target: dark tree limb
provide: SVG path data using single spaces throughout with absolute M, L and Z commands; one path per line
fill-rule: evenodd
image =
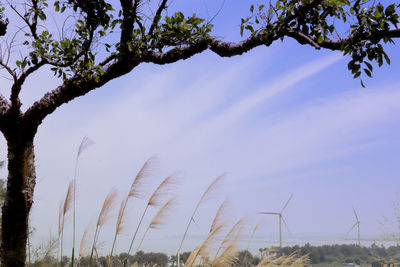
M 293 30 L 289 29 L 287 32 L 287 35 L 295 39 L 301 44 L 308 44 L 314 47 L 314 48 L 319 49 L 321 48 L 319 44 L 311 37 L 304 34 L 300 32 L 297 32 Z
M 29 28 L 34 39 L 37 40 L 39 39 L 37 35 L 37 30 L 38 12 L 38 1 L 36 0 L 32 0 L 32 6 L 34 10 L 33 18 L 32 19 L 32 24 L 29 20 L 28 17 L 27 17 L 23 15 L 10 3 L 9 2 L 10 7 L 17 15 L 17 16 L 21 18 Z
M 28 76 L 39 69 L 46 64 L 46 61 L 42 60 L 42 61 L 34 65 L 29 68 L 18 77 L 15 81 L 11 89 L 11 93 L 10 98 L 12 108 L 19 108 L 21 104 L 19 99 L 19 95 L 21 91 L 22 87 L 23 84 Z
M 320 43 L 319 44 L 320 47 L 325 48 L 331 50 L 342 50 L 344 45 L 351 43 L 357 42 L 361 40 L 370 40 L 372 39 L 362 35 L 351 35 L 349 37 L 335 41 L 329 40 L 325 41 L 325 40 Z M 377 33 L 373 36 L 374 40 L 381 40 L 386 37 L 393 38 L 400 38 L 400 29 L 395 29 L 385 32 L 381 32 Z M 318 43 L 316 39 L 313 37 L 308 36 L 308 39 L 311 41 Z M 304 44 L 311 44 L 309 43 L 305 42 Z M 292 36 L 290 36 L 296 39 L 297 40 L 298 39 Z
M 102 86 L 111 80 L 121 76 L 129 72 L 134 68 L 141 63 L 138 59 L 134 59 L 128 60 L 121 60 L 109 65 L 102 75 L 99 76 L 85 77 L 76 76 L 64 81 L 64 83 L 53 90 L 47 93 L 38 101 L 33 104 L 24 114 L 24 120 L 27 124 L 31 124 L 32 127 L 38 127 L 44 118 L 60 106 L 72 100 L 77 97 L 82 96 L 93 90 Z
M 0 61 L 0 66 L 4 68 L 12 77 L 15 82 L 18 78 L 16 72 L 13 70 L 5 63 L 1 60 Z
M 36 41 L 37 39 L 38 41 L 37 30 L 38 17 L 39 13 L 38 0 L 32 0 L 32 4 L 34 12 L 33 18 L 32 19 L 32 23 L 30 24 L 28 24 L 31 31 L 32 35 Z
M 169 0 L 162 0 L 162 1 L 156 12 L 149 30 L 148 35 L 150 35 L 150 37 L 153 33 L 161 18 L 161 14 L 164 9 L 166 9 L 166 5 L 168 1 Z
M 134 7 L 132 0 L 120 0 L 122 10 L 123 18 L 121 29 L 120 44 L 120 48 L 122 53 L 126 53 L 129 52 L 129 43 L 131 42 L 131 38 L 133 30 L 133 25 L 134 23 L 137 10 Z M 135 1 L 135 4 L 137 8 L 137 2 L 139 1 Z
M 152 51 L 143 52 L 141 56 L 135 57 L 131 54 L 119 60 L 114 54 L 102 63 L 103 66 L 116 59 L 117 61 L 109 65 L 106 69 L 104 73 L 96 78 L 94 76 L 88 78 L 74 77 L 64 82 L 65 83 L 52 91 L 44 95 L 40 100 L 36 102 L 26 111 L 25 116 L 26 121 L 39 125 L 45 117 L 53 112 L 56 108 L 105 84 L 112 79 L 119 77 L 129 72 L 141 63 L 148 62 L 159 64 L 168 64 L 189 58 L 206 50 L 209 49 L 221 57 L 230 57 L 243 54 L 258 46 L 264 45 L 268 46 L 278 39 L 286 35 L 295 39 L 300 43 L 311 45 L 316 48 L 322 47 L 332 50 L 342 50 L 342 46 L 356 37 L 350 37 L 337 41 L 324 41 L 319 44 L 315 38 L 291 30 L 281 35 L 273 35 L 265 31 L 254 35 L 239 43 L 225 42 L 221 41 L 215 38 L 210 38 L 198 41 L 191 45 L 183 47 L 176 47 L 164 53 Z M 400 37 L 400 30 L 392 30 L 383 34 L 379 38 L 386 36 L 393 37 Z

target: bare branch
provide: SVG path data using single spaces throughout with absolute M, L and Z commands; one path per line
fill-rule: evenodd
M 38 4 L 38 0 L 32 0 L 33 10 L 34 8 L 34 14 L 32 19 L 32 23 L 30 24 L 28 24 L 30 28 L 32 35 L 36 41 L 37 39 L 38 41 L 37 30 L 37 26 L 39 11 Z
M 15 6 L 13 6 L 9 1 L 8 3 L 10 7 L 17 15 L 17 16 L 21 18 L 29 28 L 31 32 L 33 37 L 37 40 L 38 38 L 36 31 L 37 25 L 38 11 L 37 13 L 38 9 L 37 3 L 38 4 L 37 0 L 32 0 L 33 7 L 35 11 L 34 14 L 33 19 L 33 23 L 30 23 L 29 19 L 18 11 Z
M 291 29 L 289 29 L 287 33 L 288 36 L 293 38 L 297 40 L 300 44 L 308 44 L 319 50 L 321 48 L 319 44 L 312 38 L 306 35 L 301 32 L 297 32 Z
M 99 67 L 100 66 L 104 67 L 105 66 L 112 61 L 116 59 L 117 59 L 117 57 L 116 53 L 112 53 L 111 55 L 101 62 L 99 63 Z
M 148 35 L 152 35 L 155 28 L 158 24 L 161 18 L 161 14 L 164 9 L 166 9 L 166 5 L 168 0 L 162 0 L 162 1 L 156 12 L 155 17 L 154 15 L 153 21 L 150 27 Z
M 28 76 L 39 69 L 47 63 L 46 61 L 42 60 L 42 61 L 32 66 L 25 71 L 17 78 L 15 78 L 15 81 L 11 89 L 11 94 L 10 98 L 12 107 L 18 107 L 20 106 L 19 95 L 21 91 L 22 87 L 23 84 Z
M 12 77 L 15 82 L 17 79 L 17 75 L 14 70 L 13 70 L 5 63 L 1 60 L 0 61 L 0 66 L 4 68 Z

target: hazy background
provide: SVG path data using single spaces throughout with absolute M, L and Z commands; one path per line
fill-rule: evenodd
M 183 182 L 178 191 L 179 205 L 163 230 L 151 230 L 142 247 L 146 250 L 175 253 L 195 203 L 212 180 L 223 172 L 228 172 L 227 178 L 214 197 L 201 207 L 182 250 L 190 250 L 207 234 L 209 226 L 219 204 L 227 197 L 232 201 L 232 222 L 243 216 L 251 215 L 255 224 L 261 217 L 256 211 L 279 211 L 293 192 L 293 199 L 283 214 L 292 232 L 284 231 L 284 245 L 307 241 L 316 244 L 326 242 L 356 242 L 356 232 L 346 233 L 355 222 L 352 206 L 356 207 L 361 223 L 361 234 L 364 244 L 380 238 L 383 233 L 396 231 L 393 206 L 400 183 L 400 116 L 400 81 L 398 73 L 400 66 L 400 54 L 398 46 L 387 47 L 393 65 L 375 69 L 373 79 L 363 78 L 367 88 L 361 88 L 359 80 L 353 80 L 347 68 L 348 58 L 343 58 L 340 53 L 314 50 L 286 39 L 269 47 L 258 48 L 240 57 L 222 59 L 209 52 L 172 65 L 162 66 L 142 64 L 131 73 L 63 106 L 43 121 L 35 140 L 37 172 L 37 183 L 30 224 L 35 228 L 32 240 L 36 245 L 57 234 L 58 207 L 74 174 L 74 164 L 78 147 L 83 137 L 87 136 L 96 143 L 82 154 L 79 163 L 77 186 L 77 207 L 78 241 L 87 224 L 95 222 L 105 196 L 111 188 L 117 188 L 122 195 L 126 194 L 135 175 L 147 158 L 156 154 L 160 162 L 154 181 L 158 181 L 172 173 L 179 172 Z M 238 40 L 240 18 L 248 14 L 249 1 L 227 1 L 215 22 L 215 34 L 225 40 Z M 50 72 L 44 71 L 27 81 L 22 97 L 25 109 L 46 92 L 59 84 Z M 200 1 L 174 1 L 170 8 L 206 16 L 217 12 L 220 2 Z M 278 240 L 278 218 L 267 216 L 252 248 L 264 247 Z M 131 226 L 118 244 L 117 252 L 126 251 L 129 240 L 137 222 L 137 214 L 142 212 L 144 202 L 136 201 L 129 209 Z M 114 228 L 110 226 L 105 228 L 100 238 L 106 248 L 111 245 Z M 66 228 L 67 254 L 71 243 L 72 230 L 70 222 Z M 0 136 L 0 159 L 6 159 L 5 140 Z M 6 169 L 0 171 L 1 178 L 6 178 Z M 377 222 L 387 220 L 385 228 Z M 7 94 L 6 87 L 2 87 L 0 92 Z

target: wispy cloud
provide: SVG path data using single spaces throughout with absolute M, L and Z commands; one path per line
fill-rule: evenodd
M 93 206 L 101 201 L 111 187 L 129 188 L 132 176 L 149 156 L 158 154 L 163 167 L 160 177 L 178 170 L 183 170 L 187 181 L 184 186 L 183 205 L 179 208 L 180 218 L 190 213 L 193 197 L 217 175 L 225 171 L 230 171 L 223 194 L 227 193 L 240 195 L 238 213 L 247 213 L 265 203 L 280 203 L 294 190 L 306 194 L 311 192 L 301 186 L 300 181 L 315 181 L 320 177 L 346 176 L 349 167 L 339 164 L 325 168 L 326 163 L 382 147 L 381 136 L 386 136 L 391 129 L 390 125 L 398 123 L 397 115 L 400 110 L 398 85 L 367 89 L 356 89 L 327 97 L 321 89 L 317 98 L 308 101 L 298 98 L 297 85 L 331 70 L 341 58 L 336 54 L 307 62 L 299 66 L 292 66 L 288 71 L 268 82 L 253 81 L 258 69 L 264 66 L 265 58 L 256 53 L 232 62 L 222 61 L 206 67 L 198 62 L 184 62 L 170 68 L 148 66 L 99 90 L 98 95 L 85 97 L 64 107 L 48 118 L 38 132 L 37 143 L 38 182 L 33 218 L 39 233 L 46 237 L 49 226 L 56 222 L 57 208 L 55 199 L 64 191 L 73 173 L 74 154 L 81 138 L 86 135 L 97 143 L 83 155 L 80 167 L 78 188 L 79 218 L 84 221 L 78 230 L 83 233 L 83 228 L 90 219 L 95 217 Z M 281 97 L 292 97 L 295 104 L 286 113 L 280 113 L 273 104 L 279 103 Z M 214 210 L 215 202 L 203 207 L 198 223 L 200 228 Z M 291 227 L 295 230 L 307 230 L 312 221 L 298 219 L 300 223 Z M 171 223 L 170 233 L 180 234 L 181 220 Z M 300 205 L 309 203 L 307 199 L 293 203 L 293 207 L 305 211 Z M 264 113 L 277 115 L 272 122 L 263 118 Z M 43 214 L 43 210 L 54 210 L 54 214 L 49 213 Z M 288 219 L 296 213 L 289 209 Z M 317 202 L 315 198 L 310 197 L 311 201 Z

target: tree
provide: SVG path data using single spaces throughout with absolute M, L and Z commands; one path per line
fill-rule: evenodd
M 39 126 L 45 118 L 62 105 L 132 71 L 141 63 L 170 64 L 209 50 L 222 57 L 240 55 L 258 46 L 269 46 L 274 42 L 288 37 L 295 39 L 298 43 L 320 49 L 338 50 L 351 57 L 348 66 L 356 79 L 363 72 L 370 77 L 374 60 L 380 66 L 385 62 L 391 63 L 381 43 L 394 43 L 393 39 L 400 37 L 398 9 L 399 5 L 394 3 L 387 6 L 367 0 L 283 0 L 265 1 L 266 5 L 250 6 L 249 17 L 241 19 L 240 31 L 244 39 L 237 43 L 222 41 L 212 35 L 213 24 L 195 15 L 185 16 L 182 12 L 168 13 L 168 0 L 160 0 L 154 14 L 143 11 L 143 5 L 150 5 L 152 1 L 134 0 L 121 0 L 113 6 L 104 0 L 64 0 L 51 2 L 46 0 L 26 0 L 1 2 L 0 21 L 0 36 L 4 36 L 1 49 L 0 66 L 12 81 L 9 99 L 0 94 L 0 130 L 7 141 L 8 155 L 8 169 L 7 190 L 3 209 L 1 258 L 3 266 L 23 266 L 25 262 L 29 212 L 32 206 L 36 177 L 34 163 L 34 139 Z M 20 93 L 29 77 L 36 74 L 39 69 L 49 70 L 62 79 L 61 85 L 44 95 L 24 112 L 21 109 Z M 66 19 L 60 35 L 48 26 L 47 15 L 53 10 Z M 23 46 L 14 47 L 16 42 Z
M 5 187 L 5 180 L 4 180 L 0 178 L 0 207 L 2 207 L 3 203 L 4 203 L 6 190 Z M 4 161 L 0 161 L 0 170 L 3 166 L 4 164 Z M 1 216 L 0 215 L 0 224 L 2 220 Z M 1 230 L 1 224 L 0 226 L 0 232 Z M 1 231 L 0 233 L 0 239 L 1 237 Z

